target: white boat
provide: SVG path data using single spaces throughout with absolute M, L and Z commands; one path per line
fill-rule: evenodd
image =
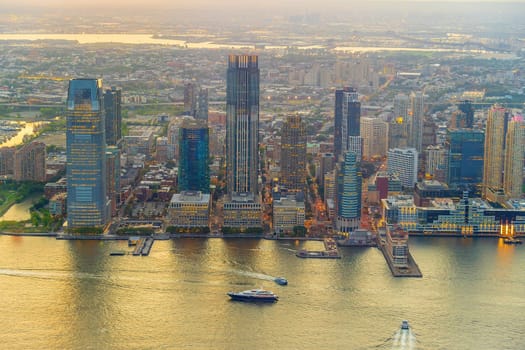
M 278 300 L 278 296 L 273 293 L 273 292 L 261 289 L 254 289 L 250 290 L 247 290 L 239 292 L 228 292 L 227 295 L 233 300 L 241 301 L 258 302 L 274 302 Z

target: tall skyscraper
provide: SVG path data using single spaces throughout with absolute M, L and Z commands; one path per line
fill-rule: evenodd
M 361 213 L 361 203 L 362 181 L 362 177 L 358 170 L 356 154 L 348 151 L 345 155 L 344 161 L 340 163 L 337 175 L 337 206 L 336 229 L 338 233 L 343 234 L 355 231 L 359 228 Z
M 105 121 L 102 93 L 102 81 L 98 79 L 73 79 L 69 83 L 66 112 L 67 116 L 66 143 L 67 165 L 67 216 L 68 228 L 93 227 L 102 227 L 107 223 L 109 211 L 106 187 L 106 154 Z
M 288 190 L 295 191 L 304 191 L 306 186 L 306 148 L 307 144 L 306 131 L 306 126 L 299 115 L 291 115 L 287 117 L 282 129 L 281 144 L 281 159 L 280 163 L 281 171 L 281 178 L 280 183 L 285 186 Z
M 409 142 L 409 146 L 414 148 L 420 153 L 423 148 L 423 134 L 424 112 L 424 94 L 421 92 L 413 92 L 410 97 L 411 106 L 410 127 Z
M 259 99 L 259 78 L 258 55 L 230 55 L 228 60 L 227 81 L 226 149 L 228 193 L 249 193 L 258 194 L 258 168 L 259 164 L 258 149 Z
M 388 174 L 397 175 L 401 181 L 402 185 L 407 188 L 413 188 L 415 183 L 417 182 L 418 166 L 418 154 L 417 150 L 413 148 L 399 149 L 389 149 L 387 157 L 387 168 Z
M 503 178 L 506 136 L 508 124 L 508 111 L 503 107 L 499 105 L 493 105 L 488 112 L 485 134 L 484 163 L 483 172 L 483 197 L 496 201 L 494 194 L 503 189 Z
M 335 97 L 334 120 L 334 153 L 337 161 L 346 151 L 348 151 L 354 142 L 355 143 L 356 137 L 360 137 L 360 124 L 361 106 L 358 98 L 358 94 L 355 88 L 345 87 L 346 88 L 335 90 Z M 359 155 L 357 160 L 360 161 Z M 360 148 L 358 152 L 362 152 Z
M 523 173 L 525 150 L 525 123 L 522 116 L 515 116 L 509 121 L 506 143 L 504 173 L 504 190 L 506 198 L 521 198 L 523 194 Z
M 106 142 L 108 146 L 112 146 L 119 145 L 122 138 L 122 126 L 121 103 L 121 90 L 114 87 L 110 88 L 112 89 L 107 89 L 104 93 L 105 124 L 106 134 Z
M 447 168 L 448 173 L 447 178 L 447 182 L 451 187 L 456 186 L 461 186 L 476 185 L 482 182 L 483 174 L 484 134 L 481 130 L 467 129 L 460 129 L 458 130 L 449 130 L 445 144 L 448 153 Z
M 179 192 L 184 191 L 199 191 L 203 193 L 210 193 L 209 152 L 209 130 L 207 125 L 204 121 L 188 119 L 184 121 L 179 131 L 179 150 L 180 150 L 178 179 Z

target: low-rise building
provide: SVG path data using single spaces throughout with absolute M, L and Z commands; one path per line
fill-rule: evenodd
M 168 208 L 168 225 L 179 227 L 207 227 L 209 224 L 211 198 L 210 194 L 205 194 L 199 191 L 185 191 L 173 195 Z
M 243 230 L 249 228 L 262 228 L 262 209 L 260 201 L 256 198 L 253 193 L 234 193 L 224 204 L 223 212 L 224 220 L 223 226 L 226 227 L 234 228 Z
M 292 233 L 295 226 L 304 226 L 305 210 L 304 196 L 301 192 L 302 199 L 295 195 L 290 195 L 273 201 L 273 226 L 274 232 L 278 234 L 285 233 Z
M 391 257 L 394 267 L 408 267 L 408 255 L 409 251 L 408 244 L 408 233 L 400 227 L 396 226 L 387 226 L 386 235 L 386 250 L 387 254 Z

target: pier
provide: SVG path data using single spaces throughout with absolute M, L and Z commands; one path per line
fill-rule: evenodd
M 335 240 L 331 238 L 324 238 L 323 242 L 325 249 L 324 251 L 315 251 L 301 250 L 296 252 L 296 256 L 302 258 L 310 258 L 333 259 L 340 259 L 341 256 L 337 247 L 337 244 Z
M 378 242 L 378 247 L 382 252 L 389 267 L 393 276 L 396 277 L 414 277 L 419 278 L 423 276 L 417 264 L 409 251 L 407 254 L 407 266 L 395 266 L 392 256 L 388 253 L 386 245 L 379 239 Z
M 138 241 L 132 254 L 134 256 L 148 256 L 151 250 L 154 240 L 151 236 L 146 238 L 140 238 Z

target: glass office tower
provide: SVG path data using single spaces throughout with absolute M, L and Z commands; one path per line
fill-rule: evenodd
M 108 215 L 108 201 L 106 193 L 106 155 L 105 118 L 101 88 L 102 82 L 98 79 L 74 79 L 69 82 L 67 102 L 67 127 L 66 134 L 67 168 L 67 218 L 68 228 L 93 227 L 103 227 L 107 223 Z

